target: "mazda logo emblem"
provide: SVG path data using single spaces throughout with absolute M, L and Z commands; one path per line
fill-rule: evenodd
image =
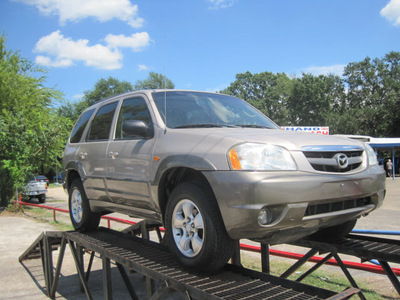
M 341 153 L 339 153 L 335 155 L 334 158 L 336 160 L 338 168 L 340 169 L 344 169 L 348 167 L 348 158 L 345 154 Z

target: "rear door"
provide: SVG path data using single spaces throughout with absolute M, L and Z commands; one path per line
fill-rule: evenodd
M 84 185 L 86 193 L 89 199 L 96 200 L 107 200 L 105 185 L 105 179 L 107 175 L 107 150 L 112 128 L 113 118 L 119 101 L 115 101 L 101 106 L 92 120 L 86 135 L 84 143 L 82 142 L 77 152 L 77 159 L 81 164 L 85 177 Z
M 131 208 L 131 210 L 136 211 L 143 217 L 148 216 L 154 211 L 154 206 L 150 200 L 150 184 L 151 170 L 153 162 L 153 150 L 155 141 L 154 134 L 154 127 L 151 113 L 147 102 L 145 96 L 135 96 L 123 100 L 120 109 L 115 128 L 115 135 L 108 148 L 108 163 L 107 190 L 112 202 Z M 123 122 L 129 120 L 135 120 L 142 121 L 149 126 L 148 135 L 146 138 L 128 135 L 122 129 Z

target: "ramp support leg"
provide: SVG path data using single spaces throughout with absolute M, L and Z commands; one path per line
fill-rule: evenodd
M 65 237 L 63 237 L 61 243 L 58 259 L 53 282 L 52 285 L 49 297 L 52 299 L 54 299 L 56 294 L 57 287 L 60 275 L 61 269 L 62 264 L 65 252 L 67 242 Z
M 354 279 L 343 263 L 343 262 L 337 253 L 334 253 L 333 255 L 336 260 L 338 264 L 349 281 L 353 287 L 358 289 L 359 291 L 358 296 L 359 296 L 361 300 L 366 300 L 366 299 L 361 290 L 358 286 Z
M 102 258 L 103 272 L 103 283 L 104 295 L 104 299 L 111 300 L 112 300 L 112 283 L 111 268 L 110 259 L 104 256 Z
M 236 265 L 237 266 L 242 266 L 241 262 L 240 247 L 240 242 L 239 240 L 235 240 L 234 243 L 234 247 L 232 257 L 232 264 Z
M 313 273 L 315 271 L 320 267 L 326 263 L 326 262 L 334 256 L 332 255 L 334 254 L 330 253 L 324 259 L 317 263 L 311 268 L 297 279 L 295 280 L 299 282 L 300 282 L 309 275 Z
M 269 249 L 269 245 L 267 244 L 261 243 L 261 256 L 262 272 L 269 274 L 270 274 L 270 266 Z
M 387 262 L 379 260 L 379 262 L 387 275 L 389 279 L 399 295 L 400 295 L 400 283 L 396 275 L 391 268 Z
M 318 252 L 317 250 L 313 249 L 312 249 L 300 259 L 291 267 L 280 276 L 282 278 L 287 278 L 292 274 Z
M 133 300 L 138 300 L 137 294 L 136 293 L 123 266 L 121 264 L 117 263 L 116 264 L 118 269 L 125 284 L 130 295 Z
M 80 279 L 80 283 L 82 284 L 84 291 L 88 299 L 93 299 L 91 295 L 86 281 L 83 272 L 83 267 L 81 264 L 82 260 L 79 260 L 77 252 L 77 250 L 75 247 L 73 242 L 69 240 L 68 239 L 68 243 L 70 247 L 72 255 L 74 259 L 77 271 Z

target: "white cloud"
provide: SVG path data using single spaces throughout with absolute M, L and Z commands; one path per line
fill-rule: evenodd
M 227 8 L 233 6 L 233 4 L 237 1 L 235 0 L 208 0 L 208 1 L 210 4 L 209 9 L 222 9 Z
M 138 71 L 146 71 L 150 68 L 145 65 L 138 65 L 137 68 L 138 66 Z
M 67 67 L 72 65 L 77 61 L 82 61 L 85 65 L 94 67 L 100 69 L 106 69 L 108 70 L 121 68 L 122 55 L 118 49 L 111 49 L 100 44 L 90 46 L 88 40 L 82 39 L 75 41 L 70 38 L 65 38 L 58 30 L 49 35 L 41 38 L 36 44 L 34 51 L 45 54 L 37 57 L 36 62 L 45 66 L 56 67 Z
M 146 32 L 141 32 L 139 33 L 135 33 L 130 36 L 108 34 L 105 38 L 106 43 L 107 43 L 110 48 L 118 48 L 122 47 L 131 48 L 134 52 L 138 52 L 143 50 L 144 48 L 150 44 L 150 37 L 148 33 Z
M 67 22 L 76 22 L 89 17 L 92 17 L 101 22 L 105 22 L 114 19 L 118 19 L 126 23 L 135 28 L 141 27 L 144 23 L 143 19 L 138 17 L 138 6 L 133 4 L 128 0 L 48 0 L 13 0 L 37 7 L 42 14 L 47 15 L 57 15 L 61 24 L 65 24 Z
M 344 69 L 347 66 L 345 65 L 333 65 L 331 66 L 314 66 L 308 67 L 303 71 L 306 73 L 310 73 L 314 75 L 325 75 L 332 74 L 336 75 L 341 76 L 343 75 Z
M 400 26 L 400 0 L 391 0 L 380 12 L 381 15 L 391 22 L 396 26 Z
M 44 66 L 53 67 L 68 67 L 72 65 L 73 65 L 73 60 L 65 58 L 57 58 L 54 60 L 53 60 L 49 57 L 40 55 L 38 56 L 37 56 L 35 61 L 36 63 Z
M 72 98 L 74 101 L 78 101 L 82 99 L 84 96 L 84 94 L 76 94 L 72 96 Z

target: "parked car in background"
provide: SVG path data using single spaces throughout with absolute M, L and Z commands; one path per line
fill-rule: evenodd
M 36 175 L 35 178 L 36 181 L 41 182 L 46 182 L 47 186 L 49 184 L 49 180 L 46 176 L 42 175 Z
M 103 214 L 117 212 L 161 222 L 167 229 L 163 240 L 184 266 L 202 271 L 214 271 L 222 267 L 231 256 L 235 240 L 247 238 L 271 244 L 288 242 L 310 235 L 323 240 L 334 240 L 347 235 L 356 224 L 357 219 L 368 214 L 383 203 L 385 192 L 385 173 L 378 165 L 373 149 L 362 142 L 345 138 L 284 131 L 271 120 L 243 100 L 222 94 L 174 90 L 152 90 L 127 93 L 99 102 L 84 111 L 74 127 L 65 149 L 63 164 L 64 186 L 69 195 L 69 208 L 72 223 L 76 230 L 87 231 L 96 229 Z
M 37 176 L 32 176 L 29 180 L 27 184 L 23 187 L 23 192 L 22 194 L 26 196 L 30 199 L 34 198 L 38 198 L 39 203 L 45 203 L 46 199 L 46 194 L 48 191 L 48 186 L 46 181 L 47 177 L 39 175 Z

